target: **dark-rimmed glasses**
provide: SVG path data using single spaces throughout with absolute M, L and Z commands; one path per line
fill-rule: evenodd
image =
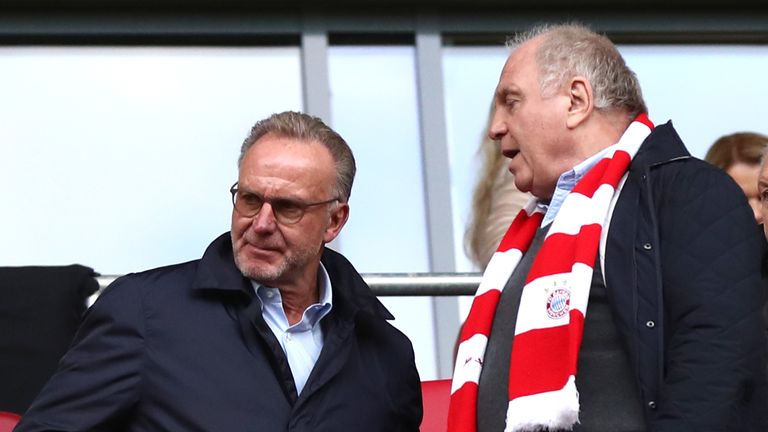
M 287 225 L 296 224 L 302 219 L 308 208 L 331 203 L 339 201 L 339 197 L 319 202 L 310 203 L 284 198 L 277 198 L 267 199 L 260 194 L 239 189 L 238 182 L 235 182 L 230 189 L 233 205 L 235 209 L 241 216 L 248 217 L 253 217 L 257 215 L 265 203 L 269 203 L 276 220 L 282 224 Z

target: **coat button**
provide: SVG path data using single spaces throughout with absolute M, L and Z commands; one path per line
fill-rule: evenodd
M 649 401 L 647 405 L 650 409 L 654 409 L 656 408 L 656 404 L 655 401 Z
M 652 249 L 652 245 L 649 243 L 645 243 L 644 245 L 643 243 L 643 248 L 646 250 L 650 250 Z
M 646 327 L 650 328 L 654 328 L 655 326 L 655 322 L 651 320 L 650 320 L 646 322 Z

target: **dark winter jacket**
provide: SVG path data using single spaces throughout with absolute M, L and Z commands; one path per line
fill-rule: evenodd
M 765 288 L 760 276 L 762 234 L 740 188 L 722 171 L 690 156 L 669 122 L 656 128 L 643 144 L 633 160 L 610 222 L 605 253 L 605 274 L 608 293 L 617 326 L 625 341 L 645 405 L 647 422 L 651 431 L 687 432 L 718 431 L 767 431 L 768 398 L 766 392 L 765 345 L 761 314 Z
M 385 320 L 392 319 L 345 257 L 326 248 L 322 260 L 333 285 L 333 311 L 323 320 L 325 345 L 301 395 L 297 395 L 285 356 L 278 342 L 263 319 L 249 279 L 244 278 L 234 265 L 229 233 L 214 241 L 200 260 L 122 277 L 106 290 L 88 312 L 71 350 L 64 357 L 57 372 L 22 420 L 17 431 L 196 431 L 219 432 L 256 431 L 382 431 L 417 431 L 421 420 L 421 392 L 411 342 Z

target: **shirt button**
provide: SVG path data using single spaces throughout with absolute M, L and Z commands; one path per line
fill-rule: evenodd
M 270 290 L 267 290 L 266 293 L 267 298 L 271 298 L 270 299 L 274 297 L 274 292 Z
M 654 409 L 656 408 L 656 404 L 655 401 L 649 401 L 647 405 L 650 409 Z
M 654 328 L 655 326 L 655 322 L 651 320 L 650 320 L 646 322 L 646 327 L 650 328 Z
M 652 249 L 652 245 L 649 243 L 645 243 L 643 246 L 644 249 L 646 250 L 650 250 Z
M 286 334 L 286 339 L 287 341 L 291 341 L 292 339 L 292 337 L 290 333 Z

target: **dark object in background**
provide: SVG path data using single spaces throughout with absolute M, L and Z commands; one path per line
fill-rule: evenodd
M 44 266 L 0 267 L 0 410 L 23 414 L 56 369 L 60 359 L 70 345 L 86 307 L 86 298 L 98 290 L 97 274 L 90 268 L 80 265 L 64 266 Z

